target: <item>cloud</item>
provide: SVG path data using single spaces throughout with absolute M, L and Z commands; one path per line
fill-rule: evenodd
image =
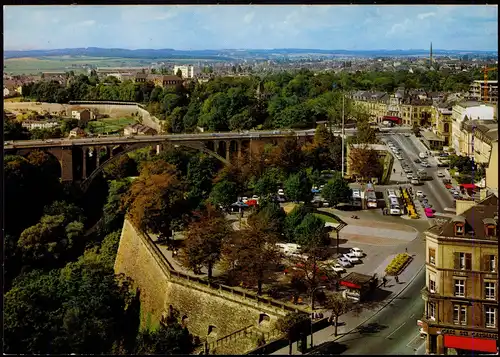
M 417 15 L 417 16 L 419 20 L 423 20 L 429 17 L 435 17 L 436 15 L 436 13 L 434 12 L 428 12 L 426 13 L 422 13 Z
M 390 31 L 385 35 L 390 36 L 404 32 L 407 30 L 411 22 L 407 17 L 402 23 L 398 23 L 393 25 L 390 30 Z
M 164 12 L 159 14 L 153 19 L 158 20 L 164 20 L 175 17 L 177 15 L 173 12 Z
M 97 23 L 96 22 L 95 20 L 84 20 L 86 21 L 82 21 L 76 24 L 75 26 L 80 27 L 88 27 L 93 26 Z
M 248 24 L 251 23 L 255 15 L 255 12 L 251 12 L 251 13 L 246 14 L 243 19 L 244 23 Z

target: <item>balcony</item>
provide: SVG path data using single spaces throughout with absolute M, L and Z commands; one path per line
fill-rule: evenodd
M 429 298 L 434 299 L 435 299 L 439 298 L 439 294 L 435 292 L 431 292 L 428 288 L 429 287 L 425 287 L 421 290 L 421 294 L 424 299 L 429 300 Z

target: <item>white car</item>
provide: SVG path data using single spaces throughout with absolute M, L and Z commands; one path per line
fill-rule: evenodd
M 444 178 L 445 176 L 445 174 L 441 172 L 438 172 L 437 175 L 438 178 Z
M 338 264 L 342 266 L 343 267 L 351 267 L 352 265 L 350 261 L 349 259 L 348 261 L 348 259 L 344 257 L 340 257 L 338 260 Z
M 355 248 L 351 248 L 349 252 L 349 255 L 360 258 L 364 256 L 364 254 L 362 250 L 360 248 L 354 247 Z
M 283 194 L 285 194 L 283 189 L 278 189 L 278 195 L 283 196 L 285 195 Z
M 417 197 L 425 197 L 425 194 L 421 191 L 417 191 L 416 194 Z
M 252 200 L 259 200 L 259 196 L 255 195 L 253 195 L 252 198 Z
M 248 197 L 242 197 L 242 202 L 245 203 L 248 201 Z
M 409 137 L 412 136 L 408 133 L 405 133 L 404 135 L 405 137 Z
M 350 253 L 346 254 L 343 254 L 343 257 L 348 260 L 351 264 L 354 264 L 360 262 L 359 258 L 355 256 Z
M 412 185 L 419 185 L 420 183 L 421 182 L 417 179 L 412 179 L 411 182 Z
M 341 273 L 346 271 L 344 267 L 341 265 L 337 263 L 337 264 L 330 265 L 330 268 L 336 273 Z
M 411 173 L 407 173 L 406 178 L 410 180 L 413 178 L 413 174 Z

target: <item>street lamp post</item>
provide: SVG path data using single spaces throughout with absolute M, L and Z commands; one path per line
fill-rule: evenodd
M 318 286 L 314 288 L 313 287 L 311 294 L 311 311 L 312 309 L 311 316 L 311 321 L 310 325 L 311 329 L 311 339 L 310 345 L 311 349 L 313 346 L 313 324 L 314 306 L 314 293 L 319 289 L 323 289 L 327 287 L 325 286 Z
M 345 152 L 344 154 L 345 148 L 344 149 L 345 144 L 345 140 L 344 135 L 345 137 L 344 126 L 345 106 L 345 96 L 343 92 L 342 94 L 343 98 L 342 103 L 342 126 L 341 130 L 342 142 L 342 154 L 341 161 L 342 159 L 341 166 L 342 164 L 341 169 L 342 177 L 344 177 L 344 160 Z

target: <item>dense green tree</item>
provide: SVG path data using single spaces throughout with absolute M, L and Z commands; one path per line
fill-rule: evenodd
M 120 180 L 132 176 L 137 176 L 138 174 L 137 164 L 135 160 L 133 160 L 128 154 L 122 155 L 116 160 L 105 167 L 104 172 L 106 178 L 112 180 Z
M 269 200 L 261 200 L 260 205 L 258 211 L 251 215 L 248 219 L 249 223 L 254 225 L 258 225 L 265 228 L 262 230 L 268 231 L 278 236 L 279 236 L 283 233 L 284 221 L 286 217 L 286 213 L 284 211 L 277 202 Z M 258 223 L 254 222 L 258 221 Z
M 300 224 L 308 213 L 310 213 L 310 208 L 302 204 L 300 204 L 295 206 L 291 212 L 287 215 L 284 221 L 284 233 L 287 241 L 291 242 L 295 241 L 295 237 L 296 229 Z
M 296 228 L 294 236 L 295 236 L 295 242 L 300 245 L 305 247 L 310 246 L 325 246 L 326 240 L 325 221 L 320 218 L 312 213 L 307 213 L 304 217 L 302 221 Z
M 305 172 L 302 171 L 298 173 L 290 175 L 288 179 L 285 182 L 284 187 L 285 195 L 291 200 L 297 202 L 303 201 L 308 202 L 312 199 L 312 195 L 311 188 L 312 190 L 312 185 L 307 176 Z
M 165 326 L 163 324 L 157 331 L 141 331 L 137 338 L 134 354 L 143 355 L 166 355 L 191 354 L 194 348 L 193 340 L 187 329 L 176 323 Z
M 218 182 L 214 185 L 210 194 L 210 199 L 211 203 L 217 207 L 221 207 L 226 210 L 229 208 L 232 203 L 236 202 L 237 196 L 238 195 L 236 183 L 231 181 L 223 180 Z
M 277 327 L 281 332 L 285 334 L 289 342 L 289 355 L 292 355 L 292 346 L 293 342 L 297 340 L 302 334 L 307 335 L 310 331 L 310 326 L 311 322 L 310 317 L 303 313 L 292 313 L 280 318 L 277 323 Z
M 217 163 L 213 157 L 203 154 L 199 154 L 192 157 L 188 165 L 186 180 L 189 188 L 188 196 L 190 199 L 201 200 L 207 199 L 212 189 L 213 184 L 212 182 L 216 172 L 217 167 Z
M 3 125 L 4 129 L 4 140 L 28 140 L 30 137 L 30 133 L 26 128 L 22 127 L 22 124 L 18 122 L 11 121 L 6 119 L 6 118 L 4 114 L 4 121 Z
M 322 197 L 328 202 L 331 207 L 335 207 L 340 203 L 347 203 L 352 195 L 352 191 L 349 187 L 348 182 L 338 173 L 326 184 L 322 190 Z
M 276 169 L 272 168 L 267 168 L 264 172 L 262 176 L 258 179 L 254 186 L 254 193 L 258 195 L 262 198 L 268 197 L 272 195 L 275 195 L 278 189 L 279 183 L 279 173 Z

